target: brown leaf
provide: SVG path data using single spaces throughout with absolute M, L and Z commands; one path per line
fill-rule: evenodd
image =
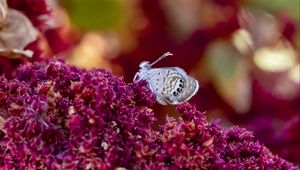
M 18 58 L 23 55 L 27 57 L 32 57 L 33 52 L 29 50 L 25 50 L 24 48 L 29 44 L 33 42 L 37 39 L 38 34 L 37 32 L 28 18 L 20 12 L 16 11 L 18 10 L 9 9 L 7 15 L 7 17 L 4 24 L 6 24 L 1 28 L 0 33 L 0 54 L 5 56 L 9 58 Z
M 0 27 L 2 27 L 5 22 L 6 16 L 7 18 L 7 13 L 8 9 L 7 2 L 6 0 L 0 0 Z

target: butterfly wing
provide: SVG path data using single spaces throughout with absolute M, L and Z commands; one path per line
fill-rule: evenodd
M 187 101 L 196 94 L 199 88 L 199 84 L 198 81 L 193 78 L 189 76 L 184 76 L 184 83 L 183 83 L 184 85 L 182 89 L 182 92 L 178 93 L 178 96 L 175 98 L 178 100 L 174 100 L 173 104 L 177 104 Z
M 148 85 L 151 90 L 156 96 L 156 98 L 157 102 L 163 105 L 165 105 L 168 103 L 165 98 L 166 94 L 167 94 L 171 91 L 170 87 L 167 86 L 170 73 L 171 73 L 171 70 L 163 68 L 154 68 L 147 71 L 148 74 L 147 79 Z
M 167 67 L 163 68 L 155 68 L 148 70 L 148 75 L 147 79 L 149 87 L 156 96 L 159 103 L 165 105 L 166 103 L 171 104 L 178 104 L 186 101 L 190 99 L 198 90 L 199 86 L 197 80 L 196 80 L 191 77 L 187 75 L 185 71 L 177 67 Z

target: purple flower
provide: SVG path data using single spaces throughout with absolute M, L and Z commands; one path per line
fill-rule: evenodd
M 69 66 L 59 60 L 51 60 L 46 62 L 29 63 L 19 68 L 16 74 L 16 80 L 7 80 L 2 76 L 0 83 L 0 107 L 1 115 L 5 120 L 0 136 L 0 169 L 26 169 L 112 169 L 116 168 L 139 169 L 201 169 L 299 169 L 288 162 L 274 155 L 254 138 L 251 132 L 235 127 L 228 130 L 222 130 L 219 124 L 219 120 L 208 122 L 204 114 L 200 112 L 193 106 L 189 104 L 181 104 L 176 108 L 183 116 L 177 120 L 168 116 L 165 123 L 160 125 L 160 129 L 156 130 L 153 125 L 156 120 L 152 108 L 156 98 L 146 87 L 145 82 L 127 84 L 121 79 L 104 70 L 94 70 L 88 71 Z

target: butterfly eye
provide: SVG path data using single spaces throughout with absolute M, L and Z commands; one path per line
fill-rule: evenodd
M 178 93 L 174 91 L 173 94 L 175 96 L 177 96 Z
M 182 84 L 178 84 L 180 85 L 178 86 L 182 88 L 184 86 Z
M 180 79 L 180 83 L 183 83 L 183 81 L 184 80 Z
M 181 89 L 177 88 L 177 92 L 180 92 L 180 90 Z

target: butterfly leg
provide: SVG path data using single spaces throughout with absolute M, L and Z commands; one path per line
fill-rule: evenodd
M 139 73 L 136 73 L 133 79 L 133 82 L 139 82 L 141 80 L 140 75 Z

